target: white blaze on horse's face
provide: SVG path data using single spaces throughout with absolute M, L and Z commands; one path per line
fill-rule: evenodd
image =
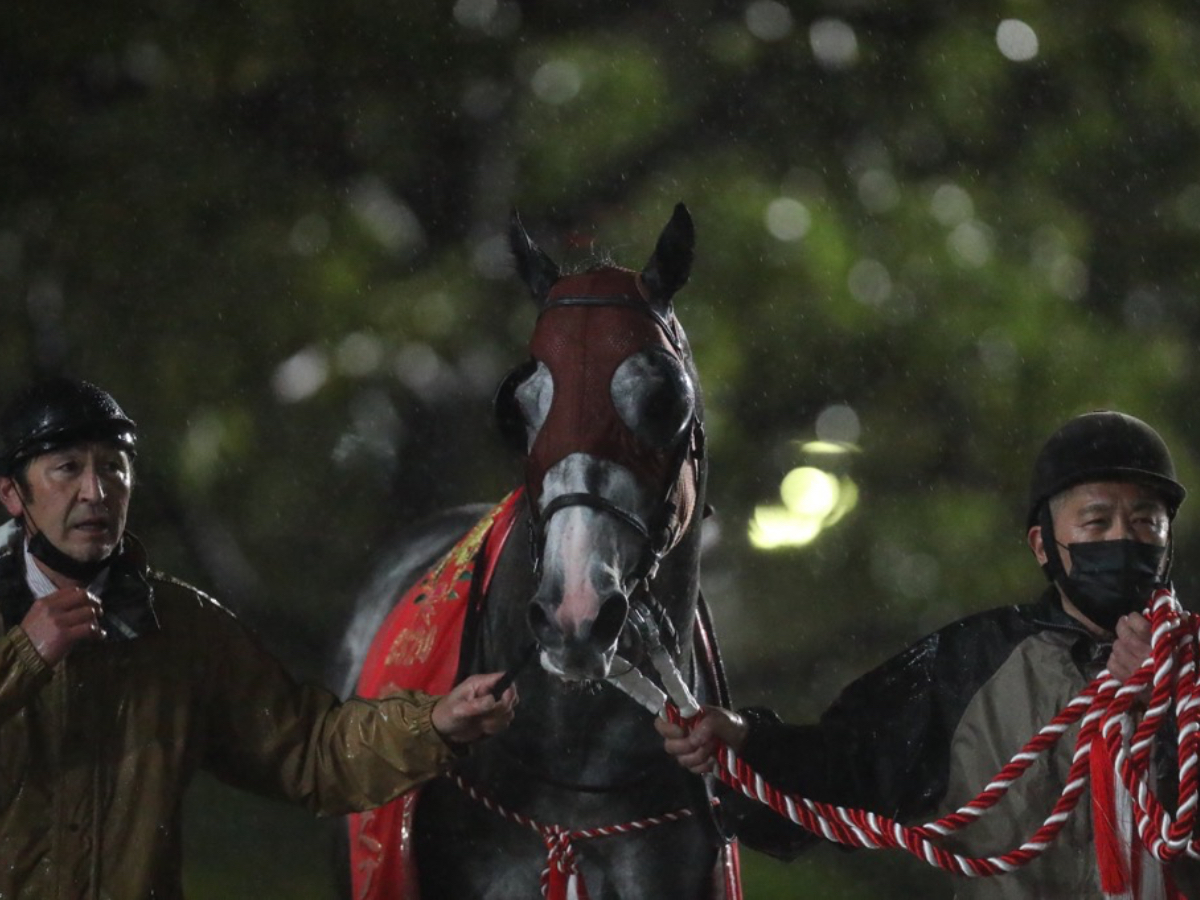
M 541 577 L 532 605 L 534 626 L 542 646 L 541 664 L 549 671 L 568 678 L 599 679 L 607 677 L 627 615 L 631 578 L 646 548 L 643 536 L 617 516 L 591 506 L 574 505 L 556 511 L 545 525 Z M 628 470 L 614 463 L 577 452 L 559 462 L 545 475 L 540 502 L 542 510 L 558 496 L 576 493 L 597 495 L 644 520 L 651 514 L 655 500 Z
M 542 665 L 549 671 L 569 678 L 598 679 L 608 674 L 629 609 L 629 596 L 646 560 L 650 538 L 630 522 L 652 523 L 669 485 L 652 483 L 619 460 L 600 458 L 583 448 L 560 459 L 544 475 L 537 496 L 542 518 L 541 577 L 530 608 L 530 621 L 542 648 Z M 696 401 L 691 381 L 678 358 L 656 349 L 632 354 L 615 368 L 609 388 L 617 428 L 626 428 L 632 439 L 652 451 L 671 451 L 688 436 Z M 541 363 L 513 393 L 526 431 L 527 447 L 532 446 L 548 417 L 554 392 L 552 373 Z M 576 502 L 553 509 L 548 520 L 544 516 L 558 498 L 583 495 L 600 502 Z

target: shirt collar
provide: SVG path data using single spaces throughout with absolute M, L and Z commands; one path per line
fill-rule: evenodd
M 59 589 L 41 569 L 30 552 L 28 538 L 24 542 L 24 554 L 26 582 L 35 600 L 55 592 Z M 88 586 L 87 590 L 98 597 L 107 582 L 109 570 L 106 566 Z

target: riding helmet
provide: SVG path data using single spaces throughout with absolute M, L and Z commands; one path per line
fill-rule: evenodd
M 1052 497 L 1077 484 L 1100 481 L 1139 482 L 1156 489 L 1162 496 L 1172 519 L 1187 493 L 1176 479 L 1175 468 L 1167 446 L 1155 430 L 1138 418 L 1115 411 L 1099 410 L 1080 415 L 1067 422 L 1046 441 L 1035 462 L 1030 490 L 1028 521 L 1029 528 L 1037 524 L 1039 509 Z
M 52 378 L 33 383 L 16 395 L 0 415 L 0 475 L 11 476 L 28 460 L 41 454 L 79 442 L 96 440 L 112 442 L 130 454 L 134 453 L 136 445 L 136 425 L 123 411 L 110 394 L 91 383 L 65 378 Z

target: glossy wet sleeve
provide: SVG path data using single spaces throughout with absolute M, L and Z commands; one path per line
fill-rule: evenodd
M 27 704 L 42 686 L 50 680 L 52 670 L 37 652 L 23 630 L 17 626 L 10 629 L 0 637 L 0 726 Z
M 445 770 L 454 753 L 432 727 L 431 714 L 436 698 L 418 692 L 400 691 L 385 700 L 350 699 L 343 702 L 322 687 L 299 683 L 229 614 L 217 609 L 206 624 L 214 651 L 211 684 L 204 694 L 206 724 L 205 766 L 227 782 L 260 793 L 298 802 L 319 814 L 339 814 L 378 806 Z

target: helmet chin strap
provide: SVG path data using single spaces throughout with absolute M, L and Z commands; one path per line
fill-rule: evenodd
M 28 550 L 33 557 L 55 572 L 82 584 L 89 584 L 111 563 L 112 553 L 100 560 L 90 561 L 79 561 L 66 554 L 50 541 L 31 515 L 18 486 L 17 494 L 21 504 L 27 539 Z

